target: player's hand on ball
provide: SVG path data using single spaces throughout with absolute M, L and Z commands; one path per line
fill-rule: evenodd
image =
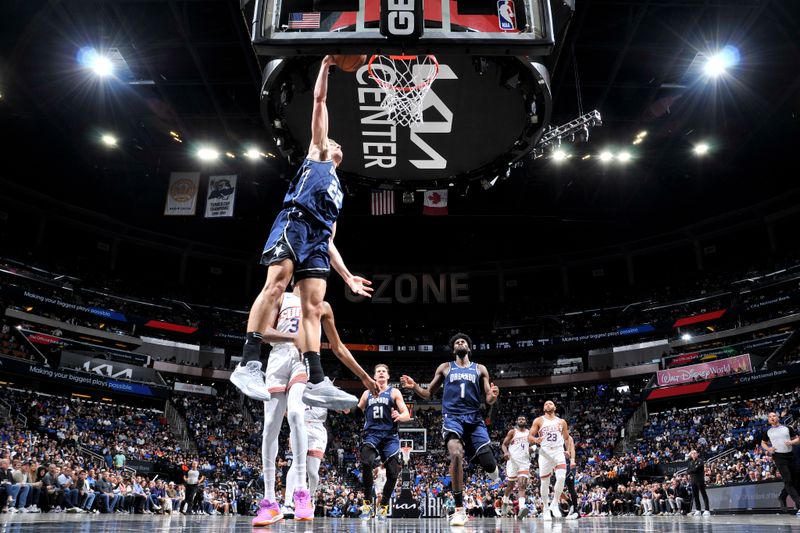
M 370 297 L 371 299 L 371 291 L 373 293 L 372 282 L 362 277 L 358 276 L 353 276 L 346 280 L 346 282 L 351 291 L 356 294 L 361 296 Z
M 401 386 L 403 388 L 409 389 L 413 389 L 416 385 L 415 381 L 413 379 L 406 375 L 402 375 L 400 378 Z

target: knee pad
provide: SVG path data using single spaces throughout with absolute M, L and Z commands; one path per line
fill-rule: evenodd
M 489 446 L 485 446 L 478 454 L 475 459 L 480 465 L 486 473 L 492 473 L 497 471 L 497 463 L 493 453 Z
M 396 481 L 402 469 L 402 466 L 399 457 L 393 457 L 385 464 L 387 479 L 387 484 L 392 480 Z
M 375 462 L 377 458 L 377 451 L 371 446 L 365 445 L 360 448 L 362 468 L 366 471 L 367 469 L 371 472 L 375 465 Z

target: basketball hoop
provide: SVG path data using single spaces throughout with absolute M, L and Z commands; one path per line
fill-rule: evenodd
M 404 462 L 404 464 L 408 465 L 410 461 L 410 457 L 412 449 L 412 447 L 408 446 L 402 446 L 401 448 L 401 452 Z
M 368 64 L 368 72 L 385 93 L 385 99 L 380 103 L 382 107 L 389 110 L 391 120 L 397 125 L 406 126 L 422 122 L 423 101 L 439 71 L 439 64 L 434 55 L 392 55 L 388 56 L 380 55 L 372 55 Z

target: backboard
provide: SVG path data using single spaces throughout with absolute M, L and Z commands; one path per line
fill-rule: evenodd
M 555 42 L 550 4 L 548 0 L 256 0 L 252 25 L 252 40 L 257 52 L 262 55 L 280 56 L 334 54 L 361 54 L 430 53 L 437 54 L 545 56 L 549 54 Z
M 438 55 L 439 73 L 423 103 L 423 122 L 406 127 L 396 126 L 380 103 L 385 96 L 363 66 L 356 72 L 343 72 L 336 69 L 329 75 L 328 90 L 329 136 L 343 146 L 344 157 L 336 172 L 348 182 L 377 187 L 407 189 L 448 186 L 450 182 L 462 179 L 493 179 L 507 174 L 511 165 L 531 152 L 549 120 L 552 106 L 548 73 L 542 65 L 525 58 L 492 56 Z M 267 127 L 282 155 L 294 164 L 301 164 L 310 143 L 310 123 L 313 104 L 313 84 L 319 69 L 320 58 L 293 57 L 273 60 L 266 66 L 261 96 L 261 110 Z

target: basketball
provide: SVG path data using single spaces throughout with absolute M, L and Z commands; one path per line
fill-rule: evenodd
M 334 58 L 335 64 L 342 70 L 346 72 L 354 72 L 361 66 L 367 62 L 367 55 L 336 55 Z

